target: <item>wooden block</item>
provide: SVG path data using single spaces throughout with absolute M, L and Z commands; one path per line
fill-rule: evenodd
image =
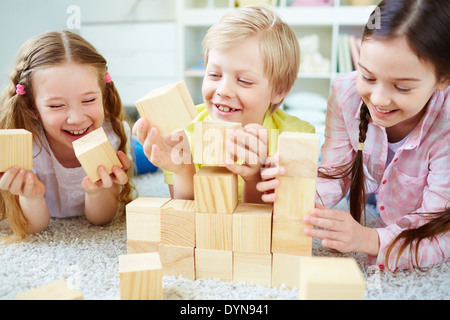
M 176 83 L 156 89 L 147 94 L 136 102 L 136 106 L 141 117 L 147 119 L 152 127 L 156 127 L 159 131 L 160 135 L 168 134 L 185 127 L 196 117 L 197 113 L 194 103 L 190 95 L 184 80 Z
M 307 236 L 304 232 L 305 224 L 302 219 L 274 215 L 273 218 L 272 245 L 272 253 L 282 253 L 295 255 L 310 256 L 312 253 L 312 237 Z
M 277 199 L 274 204 L 274 215 L 304 219 L 315 206 L 316 179 L 309 179 L 281 176 L 276 178 L 279 180 L 280 184 L 275 190 L 275 192 Z
M 115 150 L 111 143 L 108 139 L 102 127 L 73 142 L 73 145 L 76 156 L 80 163 L 83 167 L 91 181 L 95 182 L 101 179 L 97 171 L 99 166 L 104 166 L 109 175 L 111 173 L 114 166 L 122 168 L 122 164 L 118 158 Z
M 272 205 L 265 204 L 239 203 L 233 215 L 233 252 L 240 252 L 270 254 L 271 252 L 272 217 Z
M 233 251 L 225 251 L 211 250 L 201 249 L 195 248 L 195 263 L 196 279 L 204 278 L 207 279 L 212 279 L 217 278 L 224 281 L 233 281 Z
M 233 252 L 233 282 L 249 282 L 255 284 L 264 286 L 269 287 L 271 286 L 272 262 L 272 254 L 245 253 L 239 252 Z
M 195 270 L 194 247 L 186 247 L 167 245 L 160 244 L 159 248 L 159 252 L 163 269 L 163 276 L 176 276 L 174 277 L 182 276 L 188 279 L 195 280 Z
M 299 299 L 304 300 L 360 300 L 364 299 L 365 293 L 365 279 L 356 261 L 352 258 L 320 257 L 301 257 L 300 261 L 299 282 Z
M 160 242 L 154 241 L 135 240 L 131 240 L 127 239 L 127 254 L 147 253 L 158 252 L 159 252 L 159 248 Z
M 228 139 L 230 130 L 237 129 L 242 129 L 241 123 L 225 122 L 201 121 L 203 122 L 196 122 L 194 128 L 194 163 L 206 165 L 224 165 L 226 158 L 231 158 L 226 148 L 226 142 Z
M 127 242 L 127 253 L 136 253 L 153 252 L 157 251 L 158 245 L 161 239 L 160 214 L 161 207 L 171 200 L 170 198 L 161 198 L 141 197 L 129 203 L 126 207 Z
M 224 167 L 212 167 L 204 166 L 194 176 L 194 195 L 198 208 L 198 212 L 221 213 L 233 213 L 238 203 L 238 177 L 234 174 Z
M 296 255 L 273 253 L 272 262 L 272 287 L 280 287 L 284 284 L 288 289 L 298 288 L 299 282 L 299 269 L 300 261 L 301 257 Z
M 161 207 L 161 244 L 172 245 L 187 247 L 195 247 L 195 214 L 197 210 L 196 201 L 173 199 Z
M 18 294 L 16 297 L 17 300 L 84 300 L 82 293 L 72 287 L 64 280 L 60 280 L 28 291 Z
M 233 219 L 233 215 L 216 213 L 218 214 L 206 213 L 196 213 L 196 247 L 202 249 L 216 250 L 233 251 L 233 246 L 232 241 L 233 235 L 232 231 Z
M 4 129 L 0 131 L 0 172 L 4 172 L 13 167 L 20 169 L 31 170 L 33 166 L 32 137 L 32 133 L 23 129 Z
M 162 283 L 162 267 L 160 257 L 158 253 L 143 253 L 139 254 L 123 255 L 119 256 L 120 295 L 122 300 L 162 300 L 163 296 Z
M 286 169 L 286 173 L 284 176 L 292 177 L 316 179 L 319 159 L 320 135 L 310 133 L 288 132 L 284 132 L 279 135 L 278 142 L 278 149 L 280 161 L 279 165 Z

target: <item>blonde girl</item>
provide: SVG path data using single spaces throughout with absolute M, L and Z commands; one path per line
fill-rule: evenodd
M 130 182 L 132 172 L 128 155 L 129 127 L 125 121 L 120 97 L 107 70 L 107 62 L 90 43 L 81 37 L 68 31 L 39 34 L 25 42 L 19 50 L 14 69 L 10 76 L 10 81 L 3 93 L 0 102 L 0 129 L 23 128 L 33 133 L 33 171 L 28 171 L 18 168 L 12 168 L 0 174 L 0 219 L 8 219 L 15 236 L 23 238 L 32 233 L 40 232 L 48 226 L 51 217 L 61 218 L 85 215 L 90 222 L 96 225 L 101 225 L 110 222 L 120 208 L 131 200 L 132 186 Z M 75 156 L 72 142 L 102 126 L 117 151 L 123 168 L 114 167 L 110 176 L 102 166 L 97 169 L 102 179 L 94 183 L 89 179 Z

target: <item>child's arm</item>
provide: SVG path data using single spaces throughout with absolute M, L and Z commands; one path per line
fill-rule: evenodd
M 156 128 L 149 128 L 149 122 L 142 118 L 137 121 L 133 127 L 133 132 L 141 143 L 145 154 L 151 163 L 158 167 L 173 173 L 174 184 L 170 194 L 175 198 L 182 199 L 194 199 L 193 184 L 193 176 L 195 173 L 195 168 L 192 159 L 189 143 L 186 134 L 182 131 L 178 131 L 164 136 L 160 136 Z
M 87 177 L 84 178 L 82 185 L 86 193 L 85 200 L 85 214 L 88 220 L 95 225 L 102 225 L 110 222 L 114 217 L 118 208 L 118 196 L 120 192 L 121 186 L 128 182 L 128 177 L 126 171 L 130 166 L 130 161 L 126 155 L 120 150 L 117 154 L 122 164 L 123 168 L 113 167 L 113 174 L 108 174 L 106 170 L 101 165 L 97 170 L 101 178 L 102 179 L 94 183 Z
M 44 185 L 32 171 L 23 170 L 23 169 L 12 168 L 4 173 L 0 174 L 0 189 L 11 192 L 11 194 L 18 196 L 20 205 L 24 216 L 28 223 L 29 227 L 27 231 L 28 234 L 38 233 L 46 229 L 50 220 L 50 214 L 44 196 L 46 189 Z
M 235 159 L 226 161 L 226 167 L 232 172 L 241 176 L 244 181 L 242 202 L 248 202 L 257 203 L 261 202 L 262 193 L 257 189 L 257 185 L 261 180 L 261 169 L 265 164 L 267 159 L 268 141 L 268 134 L 267 129 L 260 125 L 254 124 L 246 125 L 243 130 L 234 130 L 234 134 L 231 135 L 232 139 L 231 141 L 227 141 L 227 149 Z M 238 165 L 234 162 L 239 159 L 243 160 L 242 165 Z

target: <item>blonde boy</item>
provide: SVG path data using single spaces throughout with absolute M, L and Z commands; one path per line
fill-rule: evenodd
M 173 160 L 174 148 L 179 148 L 176 153 L 180 158 L 190 160 L 193 149 L 194 122 L 211 120 L 216 121 L 239 122 L 243 125 L 243 130 L 235 130 L 228 151 L 232 152 L 234 159 L 242 159 L 238 166 L 232 159 L 225 164 L 228 169 L 241 177 L 240 193 L 243 202 L 261 202 L 261 193 L 257 191 L 256 184 L 261 180 L 260 169 L 265 164 L 267 156 L 275 153 L 278 134 L 284 131 L 314 132 L 314 127 L 308 123 L 285 113 L 279 107 L 297 79 L 299 69 L 300 51 L 297 38 L 293 30 L 286 24 L 269 7 L 259 6 L 250 6 L 232 12 L 226 15 L 215 25 L 208 30 L 203 42 L 206 69 L 202 87 L 204 104 L 197 106 L 198 116 L 183 132 L 177 132 L 163 137 L 159 136 L 156 127 L 149 130 L 148 121 L 141 119 L 135 124 L 133 131 L 144 146 L 144 152 L 153 164 L 173 173 L 173 177 L 166 171 L 166 180 L 174 198 L 193 199 L 193 175 L 202 165 L 194 165 L 191 160 L 182 162 Z

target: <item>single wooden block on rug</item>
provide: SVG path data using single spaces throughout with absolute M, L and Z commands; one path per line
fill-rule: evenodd
M 238 203 L 238 179 L 237 175 L 232 173 L 224 167 L 203 166 L 194 176 L 194 195 L 197 206 L 199 212 L 206 213 L 233 213 Z
M 126 207 L 127 248 L 127 253 L 137 253 L 154 252 L 158 251 L 158 246 L 161 240 L 161 231 L 160 216 L 161 208 L 172 199 L 169 198 L 140 197 L 129 203 Z
M 78 290 L 74 288 L 68 283 L 64 280 L 60 280 L 28 291 L 18 294 L 16 297 L 17 300 L 83 300 L 84 298 L 82 293 Z
M 161 207 L 161 244 L 180 246 L 183 247 L 195 247 L 195 239 L 196 235 L 195 230 L 195 214 L 197 210 L 197 206 L 195 201 L 189 200 L 172 199 Z
M 243 252 L 233 252 L 233 282 L 243 282 L 252 283 L 258 285 L 262 285 L 267 287 L 271 287 L 272 265 L 272 255 L 270 254 L 249 253 Z
M 225 160 L 231 157 L 226 147 L 226 143 L 229 138 L 230 130 L 242 129 L 241 123 L 225 122 L 202 121 L 200 122 L 196 122 L 194 126 L 194 163 L 206 165 L 215 165 L 219 166 L 225 164 Z
M 229 214 L 215 213 L 196 213 L 196 248 L 214 250 L 233 251 L 233 235 L 232 231 L 233 221 L 233 215 Z
M 195 265 L 194 252 L 195 248 L 191 247 L 186 247 L 167 245 L 159 244 L 159 252 L 163 269 L 163 276 L 173 276 L 177 277 L 181 275 L 185 278 L 195 280 Z
M 201 249 L 195 248 L 195 263 L 196 279 L 212 279 L 217 278 L 223 281 L 233 281 L 233 252 L 231 251 L 213 250 Z
M 365 296 L 365 291 L 366 287 L 364 277 L 355 259 L 351 258 L 333 257 L 301 257 L 299 271 L 299 299 L 304 300 L 363 300 Z
M 119 255 L 120 296 L 122 300 L 162 300 L 163 296 L 162 281 L 162 267 L 159 253 L 144 253 L 140 254 Z
M 269 254 L 271 253 L 272 218 L 272 205 L 267 204 L 239 203 L 233 215 L 233 225 L 232 229 L 233 233 L 233 252 L 239 252 Z
M 23 129 L 2 129 L 0 132 L 0 172 L 4 172 L 13 167 L 20 169 L 31 170 L 33 166 L 32 137 L 32 133 Z
M 95 182 L 101 179 L 100 175 L 98 173 L 98 167 L 103 166 L 110 175 L 114 166 L 121 168 L 123 168 L 114 148 L 108 139 L 102 127 L 100 128 L 77 140 L 72 143 L 74 148 L 75 154 L 80 163 L 83 167 L 91 181 Z
M 136 106 L 141 117 L 147 119 L 149 122 L 151 127 L 156 127 L 159 131 L 160 135 L 165 135 L 184 128 L 198 115 L 192 98 L 184 81 L 180 81 L 154 90 L 143 97 L 136 102 Z
M 299 270 L 300 260 L 301 256 L 285 254 L 273 253 L 272 270 L 272 287 L 280 288 L 284 284 L 288 289 L 298 288 L 299 282 Z

